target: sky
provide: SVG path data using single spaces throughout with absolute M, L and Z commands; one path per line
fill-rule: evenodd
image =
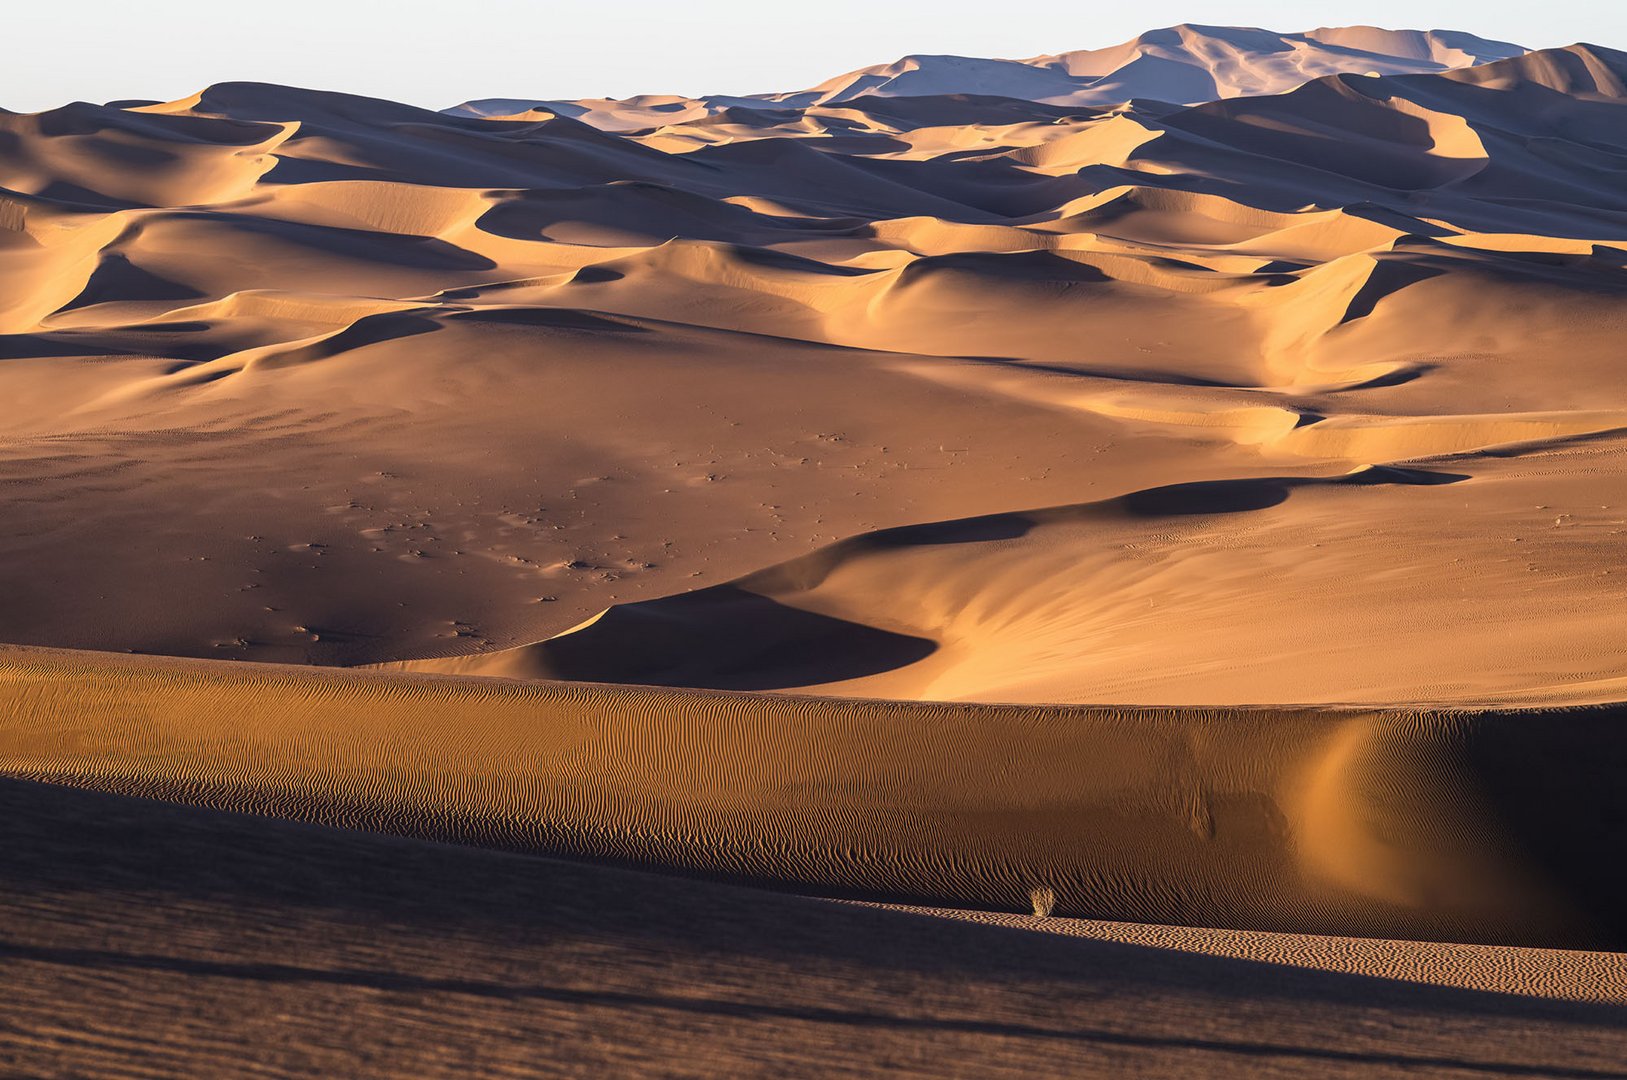
M 36 112 L 75 100 L 176 99 L 223 80 L 263 81 L 358 93 L 439 108 L 480 97 L 571 98 L 655 93 L 746 93 L 801 89 L 855 68 L 917 52 L 1015 58 L 1116 44 L 1149 29 L 1185 22 L 1256 26 L 1285 31 L 1354 24 L 1416 29 L 1448 28 L 1542 49 L 1581 41 L 1627 49 L 1627 4 L 1617 0 L 1300 0 L 1296 3 L 1043 0 L 610 0 L 210 0 L 37 0 L 12 4 L 3 21 L 7 58 L 0 66 L 0 108 Z

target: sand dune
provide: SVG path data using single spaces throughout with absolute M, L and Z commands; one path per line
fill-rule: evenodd
M 11 720 L 0 737 L 0 762 L 8 775 L 428 838 L 622 862 L 836 894 L 912 898 L 1022 911 L 1036 886 L 1054 890 L 1058 913 L 1156 923 L 1536 945 L 1620 947 L 1623 878 L 1617 861 L 1599 857 L 1621 843 L 1619 710 L 1519 711 L 1460 710 L 1044 708 L 874 702 L 383 674 L 318 673 L 275 667 L 9 650 L 0 673 Z
M 363 908 L 417 865 L 439 889 L 378 953 L 419 965 L 432 925 L 465 901 L 454 877 L 520 875 L 540 889 L 631 890 L 623 911 L 669 928 L 715 902 L 758 954 L 753 995 L 842 935 L 1024 957 L 922 1016 L 1017 1015 L 1039 996 L 1011 987 L 1147 986 L 1167 1018 L 1112 1013 L 1118 1071 L 1233 1064 L 1609 1075 L 1613 1003 L 1620 957 L 1530 950 L 1623 947 L 1621 739 L 1627 392 L 1619 372 L 1627 262 L 1627 54 L 1589 44 L 1533 52 L 1456 33 L 1327 28 L 1298 34 L 1184 25 L 1108 49 L 1013 61 L 921 56 L 762 97 L 477 102 L 443 113 L 349 94 L 234 81 L 176 100 L 0 114 L 0 764 L 6 776 L 398 835 L 392 840 L 5 783 L 0 798 L 78 821 L 85 849 L 136 874 L 105 833 L 120 814 L 210 845 L 264 843 L 364 860 Z M 177 1008 L 203 1008 L 207 980 L 238 978 L 280 944 L 220 945 L 254 920 L 187 875 L 164 896 L 209 926 L 179 969 L 135 941 L 100 947 L 9 883 L 0 903 L 46 937 L 0 946 L 60 1002 L 104 961 Z M 802 1026 L 788 1070 L 838 1041 L 811 988 L 799 1016 L 713 1003 L 722 1073 L 743 1072 L 765 1016 Z M 1001 1021 L 942 1029 L 981 1047 L 968 1072 L 1068 1071 L 1077 1043 Z M 662 946 L 565 911 L 608 964 L 667 964 L 674 984 L 717 977 L 704 941 Z M 1271 1030 L 1319 1035 L 1162 1041 L 1231 981 Z M 856 1073 L 920 1035 L 851 987 L 839 1011 Z M 327 884 L 302 877 L 293 936 L 340 934 L 309 968 L 341 969 L 356 923 L 307 904 Z M 530 985 L 494 954 L 527 899 L 480 907 L 481 986 Z M 912 960 L 884 970 L 857 944 L 822 971 L 915 994 L 930 978 Z M 931 918 L 746 893 L 692 878 L 958 911 Z M 675 875 L 667 882 L 425 844 L 429 840 L 618 863 Z M 1407 1008 L 1442 1030 L 1384 1058 L 1356 1022 L 1394 1024 Z M 50 888 L 114 926 L 133 894 L 59 876 Z M 336 1009 L 392 987 L 438 1003 L 463 989 L 322 981 Z M 1040 886 L 1058 902 L 1047 939 L 1005 928 Z M 37 1017 L 0 1060 L 25 1072 L 55 1046 Z M 272 1008 L 311 979 L 278 960 L 249 1001 Z M 180 1071 L 232 1071 L 242 1047 L 200 1040 Z M 752 905 L 825 935 L 785 954 Z M 251 892 L 291 860 L 249 854 L 230 864 Z M 599 1023 L 594 1001 L 554 994 L 550 1024 Z M 1588 1042 L 1560 1062 L 1527 1051 L 1563 1030 Z M 40 829 L 16 825 L 36 867 L 61 860 Z M 601 1055 L 611 1070 L 660 1053 L 659 1040 Z M 1120 964 L 1083 985 L 1054 964 Z M 356 1008 L 367 1039 L 398 1014 Z M 518 1024 L 528 996 L 489 993 Z M 1033 1029 L 1077 1029 L 1080 1004 Z M 76 1073 L 117 1072 L 108 1047 Z M 336 1069 L 317 1051 L 283 1071 Z M 1261 989 L 1283 977 L 1313 1000 Z

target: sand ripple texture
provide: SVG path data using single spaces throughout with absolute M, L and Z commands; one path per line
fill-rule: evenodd
M 1144 922 L 1536 945 L 1621 945 L 1623 880 L 1616 852 L 1627 824 L 1619 709 L 1428 712 L 1283 708 L 1206 710 L 942 705 L 341 672 L 11 649 L 0 663 L 0 761 L 8 775 L 412 836 L 614 861 L 829 893 L 1024 910 L 1036 885 L 1054 889 L 1059 913 Z

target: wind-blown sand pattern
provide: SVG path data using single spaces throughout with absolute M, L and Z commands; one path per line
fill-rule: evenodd
M 866 942 L 899 932 L 924 947 L 1021 954 L 954 1007 L 967 1073 L 1305 1068 L 1612 1076 L 1627 922 L 1626 739 L 1627 386 L 1618 372 L 1627 272 L 1627 54 L 1588 44 L 1535 52 L 1458 33 L 1328 29 L 1296 34 L 1185 25 L 1106 49 L 1014 61 L 917 56 L 785 94 L 563 102 L 478 99 L 445 111 L 268 84 L 221 83 L 177 102 L 84 103 L 0 122 L 0 774 L 29 866 L 82 857 L 122 866 L 108 912 L 136 893 L 181 897 L 217 938 L 249 924 L 200 881 L 146 877 L 116 848 L 119 815 L 184 834 L 158 862 L 264 841 L 284 855 L 231 858 L 228 891 L 260 889 L 303 845 L 374 868 L 349 880 L 304 877 L 289 898 L 380 896 L 403 858 L 441 884 L 460 873 L 634 891 L 624 910 L 755 906 Z M 1001 981 L 1093 962 L 1135 946 L 1185 1010 L 1223 1010 L 1282 985 L 1336 985 L 1369 1016 L 1472 1017 L 1429 1049 L 1384 1056 L 1340 1033 L 1314 1053 L 1115 1030 L 1086 1062 Z M 0 950 L 62 996 L 61 969 L 110 963 L 179 1009 L 206 1009 L 197 980 L 248 978 L 244 950 L 209 944 L 177 967 L 129 935 L 130 962 L 92 943 L 94 882 L 46 875 L 71 918 L 34 914 L 25 880 L 0 897 L 19 930 Z M 750 1022 L 870 1026 L 859 1000 L 839 1019 L 721 1007 L 719 1073 L 749 1071 Z M 620 962 L 716 975 L 689 947 L 651 950 L 637 932 L 565 914 Z M 928 1029 L 880 1023 L 839 1068 L 880 1072 Z M 413 965 L 454 900 L 434 899 L 383 951 Z M 481 947 L 562 910 L 550 892 L 534 922 L 506 899 L 482 908 Z M 553 1072 L 648 1068 L 669 1045 L 578 1055 Z M 0 1038 L 0 1063 L 30 1073 L 55 1044 L 35 1026 Z M 339 980 L 324 993 L 469 994 L 468 985 Z M 775 1066 L 836 1070 L 828 1040 L 805 1033 Z M 353 930 L 306 912 L 254 948 Z M 189 1050 L 183 1071 L 230 1071 L 250 1042 Z M 446 1071 L 426 1037 L 378 1073 Z M 1319 1024 L 1319 1006 L 1271 999 L 1269 1025 Z M 576 1026 L 605 1004 L 573 993 L 547 996 Z M 103 1047 L 63 1071 L 119 1075 L 118 1051 Z M 154 799 L 305 822 L 300 826 L 156 806 Z M 36 804 L 79 823 L 75 838 L 46 836 Z M 766 988 L 794 962 L 766 951 L 750 977 Z M 877 975 L 857 943 L 830 977 Z M 361 1010 L 356 1039 L 383 1039 L 388 1015 Z M 1054 895 L 1056 919 L 1021 917 L 1037 888 Z M 739 948 L 762 948 L 771 919 L 750 916 Z M 908 964 L 886 976 L 909 995 L 930 979 Z M 316 1051 L 280 1070 L 345 1071 Z M 931 908 L 913 916 L 829 900 Z M 535 855 L 618 865 L 567 869 Z M 472 980 L 512 988 L 512 967 Z

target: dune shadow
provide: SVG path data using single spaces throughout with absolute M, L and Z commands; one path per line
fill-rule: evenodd
M 935 546 L 992 542 L 1019 538 L 1028 534 L 1034 523 L 1030 517 L 1020 514 L 1001 514 L 989 516 L 926 523 L 895 528 L 875 533 L 872 538 L 878 547 L 895 547 Z
M 1123 506 L 1134 515 L 1148 517 L 1224 514 L 1246 512 L 1270 508 L 1286 501 L 1292 488 L 1306 481 L 1280 478 L 1189 482 L 1142 490 L 1123 496 Z
M 1373 465 L 1339 479 L 1340 483 L 1353 486 L 1394 485 L 1411 486 L 1442 486 L 1463 482 L 1472 478 L 1469 474 L 1394 465 Z
M 1339 388 L 1344 391 L 1364 390 L 1396 387 L 1410 383 L 1433 370 L 1437 365 L 1425 364 L 1411 364 L 1367 380 Z
M 460 322 L 465 322 L 627 334 L 650 332 L 645 328 L 632 322 L 572 308 L 476 308 L 472 310 L 453 313 L 447 318 Z
M 177 211 L 175 216 L 225 226 L 227 235 L 233 231 L 301 247 L 310 252 L 340 257 L 345 260 L 374 262 L 407 269 L 458 272 L 489 271 L 498 267 L 490 258 L 437 237 L 388 232 L 370 229 L 315 225 L 293 220 L 238 215 L 230 218 L 204 211 Z
M 1351 298 L 1344 313 L 1339 321 L 1341 325 L 1361 319 L 1372 313 L 1380 301 L 1410 286 L 1444 274 L 1445 268 L 1399 257 L 1378 259 L 1365 281 Z
M 1627 740 L 1620 735 L 1627 708 L 1615 705 L 1571 710 L 1563 723 L 1532 724 L 1528 717 L 1481 717 L 1463 741 L 1464 766 L 1500 834 L 1517 847 L 1526 865 L 1539 868 L 1543 878 L 1610 941 L 1627 941 L 1627 863 L 1618 854 L 1627 848 L 1627 801 L 1620 779 L 1627 774 Z
M 128 355 L 128 347 L 121 349 L 115 344 L 84 338 L 70 332 L 54 331 L 49 333 L 0 334 L 0 360 Z
M 722 585 L 692 593 L 612 608 L 587 626 L 532 646 L 548 675 L 562 679 L 725 690 L 760 691 L 794 688 L 870 676 L 918 662 L 937 650 L 934 642 L 788 606 L 733 585 Z
M 812 590 L 847 559 L 871 552 L 1002 542 L 1022 538 L 1043 522 L 1078 519 L 1104 505 L 1094 503 L 908 525 L 861 535 L 727 584 L 611 608 L 587 625 L 524 648 L 525 660 L 518 666 L 526 677 L 723 690 L 761 691 L 803 688 L 877 675 L 916 664 L 938 650 L 933 641 L 795 607 L 764 594 L 797 595 Z M 1295 488 L 1310 486 L 1440 486 L 1465 481 L 1468 475 L 1412 467 L 1374 466 L 1340 477 L 1273 477 L 1190 482 L 1145 489 L 1109 502 L 1135 517 L 1152 518 L 1248 513 L 1283 504 Z
M 1267 509 L 1284 503 L 1295 488 L 1319 486 L 1376 486 L 1380 485 L 1435 486 L 1452 484 L 1470 479 L 1469 475 L 1414 467 L 1375 465 L 1338 477 L 1275 477 L 1189 482 L 1146 489 L 1123 496 L 1121 502 L 1129 512 L 1138 516 L 1155 517 L 1241 513 Z
M 1157 385 L 1200 387 L 1222 389 L 1255 389 L 1253 385 L 1208 378 L 1165 369 L 1050 363 L 1011 357 L 965 355 L 953 359 L 1074 378 L 1090 378 Z
M 202 299 L 205 294 L 191 286 L 166 279 L 131 262 L 125 255 L 118 253 L 105 253 L 80 293 L 61 307 L 58 311 L 69 311 L 97 304 L 118 301 L 185 301 Z

